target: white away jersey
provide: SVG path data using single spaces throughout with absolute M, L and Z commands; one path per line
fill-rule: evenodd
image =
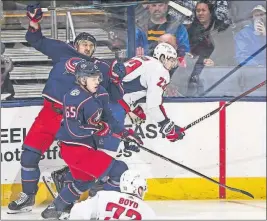
M 126 70 L 127 75 L 123 78 L 122 82 L 122 86 L 125 93 L 123 99 L 129 106 L 131 105 L 140 99 L 146 97 L 146 108 L 149 113 L 153 115 L 152 119 L 153 119 L 159 122 L 165 119 L 164 114 L 160 108 L 160 106 L 162 103 L 162 99 L 163 93 L 167 86 L 170 82 L 170 75 L 168 70 L 164 68 L 161 62 L 154 58 L 147 56 L 142 57 L 134 57 L 128 61 L 124 63 Z
M 99 191 L 95 197 L 86 200 L 75 204 L 72 209 L 70 215 L 70 220 L 88 220 L 92 218 L 96 219 L 105 220 L 140 220 L 155 219 L 155 214 L 149 205 L 142 200 L 134 196 L 127 194 L 114 191 Z

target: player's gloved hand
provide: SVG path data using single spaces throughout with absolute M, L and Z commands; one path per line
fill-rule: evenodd
M 165 121 L 159 122 L 160 127 L 161 125 L 160 133 L 164 134 L 166 137 L 170 142 L 174 142 L 178 140 L 182 140 L 185 135 L 185 134 L 182 129 L 182 128 L 174 124 L 174 122 L 167 118 L 167 119 L 163 120 Z
M 141 106 L 139 105 L 138 105 L 130 112 L 128 112 L 128 116 L 129 116 L 132 123 L 132 124 L 141 125 L 143 123 L 145 123 L 146 119 L 146 115 L 143 110 Z
M 124 148 L 125 150 L 129 150 L 133 152 L 140 152 L 140 150 L 139 145 L 134 142 L 124 142 Z
M 117 134 L 118 136 L 122 141 L 130 143 L 133 142 L 140 146 L 141 145 L 143 145 L 143 142 L 139 136 L 131 129 L 124 129 L 118 134 Z
M 40 3 L 36 3 L 38 4 L 32 4 L 28 5 L 26 11 L 27 9 L 27 13 L 26 14 L 29 19 L 33 22 L 37 23 L 42 19 L 43 15 L 43 13 L 40 6 Z
M 95 135 L 100 136 L 107 136 L 111 131 L 109 126 L 108 123 L 104 122 L 105 121 L 100 121 L 98 125 L 99 127 L 99 129 L 96 133 L 95 131 Z
M 119 62 L 116 60 L 114 61 L 113 62 L 111 66 L 109 76 L 110 74 L 110 78 L 112 82 L 112 83 L 116 84 L 120 83 L 123 78 L 126 74 L 126 69 L 123 63 Z

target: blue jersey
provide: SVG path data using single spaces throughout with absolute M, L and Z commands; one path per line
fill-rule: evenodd
M 37 50 L 41 52 L 51 58 L 53 63 L 53 67 L 49 74 L 49 77 L 46 84 L 42 94 L 44 96 L 55 102 L 62 104 L 63 97 L 70 89 L 74 87 L 74 83 L 75 79 L 74 75 L 67 73 L 65 69 L 65 64 L 67 60 L 73 57 L 81 58 L 95 63 L 99 68 L 103 75 L 103 80 L 101 83 L 102 86 L 108 90 L 109 90 L 109 78 L 108 74 L 109 70 L 109 65 L 95 58 L 91 58 L 78 52 L 73 46 L 64 42 L 57 40 L 47 38 L 42 35 L 41 29 L 39 29 L 34 32 L 28 30 L 26 34 L 26 40 Z
M 63 102 L 63 120 L 60 128 L 57 134 L 56 139 L 68 144 L 75 145 L 82 145 L 87 147 L 96 149 L 99 144 L 99 139 L 102 137 L 95 135 L 99 128 L 98 123 L 101 121 L 107 122 L 110 127 L 112 132 L 117 133 L 121 132 L 124 127 L 120 125 L 117 120 L 115 120 L 109 107 L 109 95 L 105 89 L 101 85 L 98 89 L 97 92 L 93 94 L 85 90 L 78 85 L 77 85 L 69 91 L 64 97 Z

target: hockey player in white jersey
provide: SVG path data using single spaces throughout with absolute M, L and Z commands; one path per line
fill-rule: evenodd
M 81 202 L 74 205 L 70 213 L 69 220 L 88 220 L 92 219 L 107 220 L 146 220 L 155 218 L 155 214 L 151 207 L 146 203 L 143 200 L 145 193 L 147 190 L 147 184 L 145 179 L 141 177 L 137 171 L 131 170 L 126 170 L 122 175 L 120 179 L 120 186 L 121 192 L 111 191 L 99 191 L 94 197 Z
M 178 60 L 176 50 L 169 43 L 159 43 L 154 50 L 153 57 L 146 56 L 140 57 L 134 57 L 124 63 L 113 63 L 111 67 L 111 77 L 114 83 L 120 91 L 122 95 L 118 101 L 131 119 L 132 123 L 139 124 L 143 123 L 146 119 L 146 115 L 140 105 L 138 105 L 138 101 L 143 98 L 146 98 L 146 111 L 149 116 L 150 114 L 151 119 L 160 125 L 160 131 L 169 141 L 174 142 L 183 138 L 185 134 L 182 129 L 169 119 L 162 104 L 163 98 L 163 93 L 170 81 L 170 76 L 169 71 L 178 66 Z

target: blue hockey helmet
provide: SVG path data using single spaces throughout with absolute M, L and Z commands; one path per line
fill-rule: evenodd
M 74 73 L 77 80 L 82 77 L 94 77 L 99 76 L 101 82 L 103 79 L 103 78 L 102 74 L 97 65 L 92 62 L 83 59 L 79 62 L 78 62 L 75 68 L 75 72 Z

